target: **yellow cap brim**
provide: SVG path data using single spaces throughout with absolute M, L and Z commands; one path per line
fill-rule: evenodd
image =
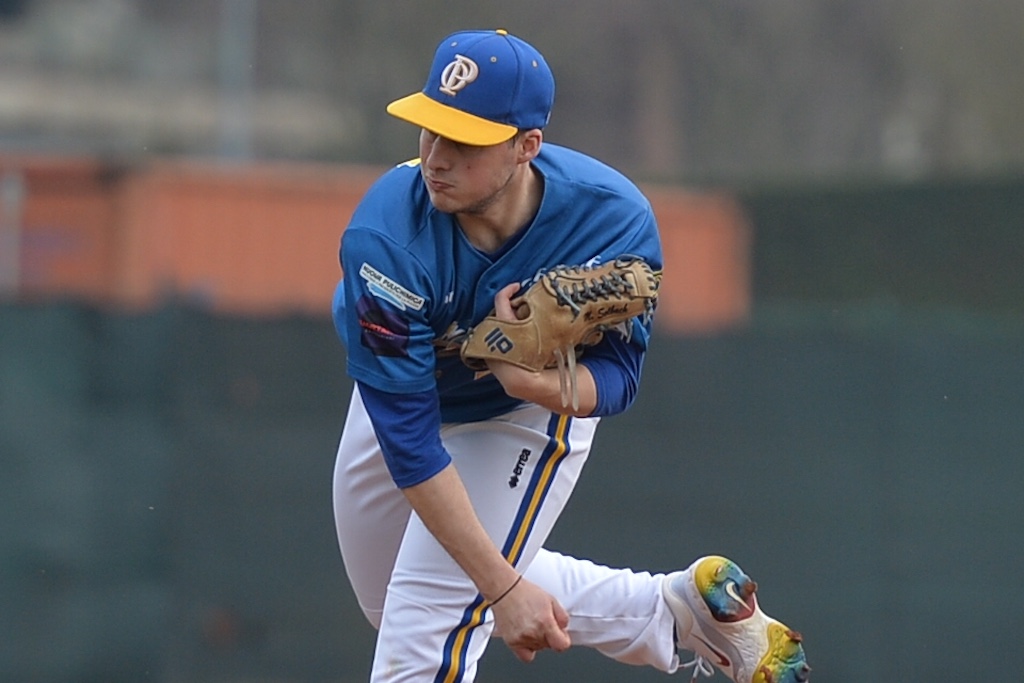
M 459 110 L 440 103 L 419 92 L 394 101 L 388 105 L 386 110 L 391 115 L 459 143 L 480 146 L 494 145 L 511 139 L 518 131 L 516 127 L 491 121 Z

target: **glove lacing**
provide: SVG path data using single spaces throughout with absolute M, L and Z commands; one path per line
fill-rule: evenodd
M 619 273 L 610 273 L 604 274 L 598 278 L 588 280 L 582 283 L 578 281 L 572 281 L 570 286 L 560 285 L 558 281 L 560 276 L 570 276 L 580 274 L 583 269 L 579 267 L 571 268 L 560 267 L 548 274 L 552 287 L 556 292 L 559 304 L 569 307 L 573 312 L 574 318 L 582 312 L 579 302 L 604 300 L 614 297 L 621 299 L 636 287 Z

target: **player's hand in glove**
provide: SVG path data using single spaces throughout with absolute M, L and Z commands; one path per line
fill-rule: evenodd
M 549 649 L 559 652 L 567 650 L 572 644 L 567 629 L 569 618 L 567 612 L 552 596 L 535 584 L 522 577 L 512 590 L 491 606 L 495 621 L 495 635 L 502 638 L 515 655 L 523 662 L 531 662 L 539 650 Z
M 493 373 L 497 362 L 514 365 L 537 374 L 536 380 L 553 375 L 545 370 L 557 369 L 556 377 L 560 380 L 560 400 L 554 411 L 581 415 L 590 414 L 581 408 L 579 377 L 576 355 L 588 346 L 599 343 L 608 330 L 619 328 L 627 337 L 631 332 L 634 317 L 648 322 L 656 307 L 661 276 L 642 259 L 625 255 L 602 265 L 557 266 L 537 274 L 525 292 L 506 289 L 495 296 L 495 311 L 469 331 L 461 349 L 462 361 L 476 370 L 489 369 Z M 517 393 L 506 379 L 516 378 L 507 371 L 497 376 L 510 395 L 528 399 L 550 408 L 547 402 Z M 498 310 L 503 298 L 512 309 Z M 512 300 L 510 291 L 519 295 Z
M 563 395 L 565 384 L 564 378 L 558 368 L 533 370 L 511 362 L 504 361 L 496 356 L 486 360 L 488 370 L 495 376 L 509 395 L 543 406 L 555 412 L 567 412 Z M 590 372 L 582 365 L 576 365 L 576 404 L 572 412 L 576 416 L 590 415 L 596 404 L 596 388 Z M 522 290 L 518 283 L 512 283 L 498 292 L 494 299 L 494 318 L 503 321 L 516 321 L 527 312 L 521 301 L 518 308 L 514 305 L 514 296 Z

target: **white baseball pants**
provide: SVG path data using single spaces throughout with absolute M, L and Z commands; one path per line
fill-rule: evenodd
M 562 417 L 530 404 L 505 415 L 484 422 L 444 425 L 440 433 L 482 522 L 497 546 L 526 577 L 551 593 L 571 615 L 568 628 L 573 644 L 591 647 L 616 660 L 673 672 L 680 666 L 674 642 L 674 620 L 661 596 L 661 575 L 612 568 L 546 550 L 542 546 L 570 496 L 589 453 L 599 419 Z M 472 682 L 493 630 L 493 618 L 474 585 L 425 528 L 390 477 L 358 390 L 354 390 L 338 451 L 333 486 L 335 519 L 344 565 L 358 602 L 369 622 L 379 630 L 370 681 L 394 683 L 436 681 L 440 683 Z

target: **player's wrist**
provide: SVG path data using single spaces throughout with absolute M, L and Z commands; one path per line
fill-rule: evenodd
M 523 578 L 523 574 L 518 574 L 516 578 L 508 588 L 507 588 L 496 597 L 489 601 L 492 607 L 497 604 L 511 593 L 521 582 Z
M 511 397 L 526 400 L 534 400 L 539 390 L 545 389 L 543 371 L 536 371 L 520 367 L 511 363 L 498 360 L 488 360 L 488 367 L 501 384 L 506 393 Z

